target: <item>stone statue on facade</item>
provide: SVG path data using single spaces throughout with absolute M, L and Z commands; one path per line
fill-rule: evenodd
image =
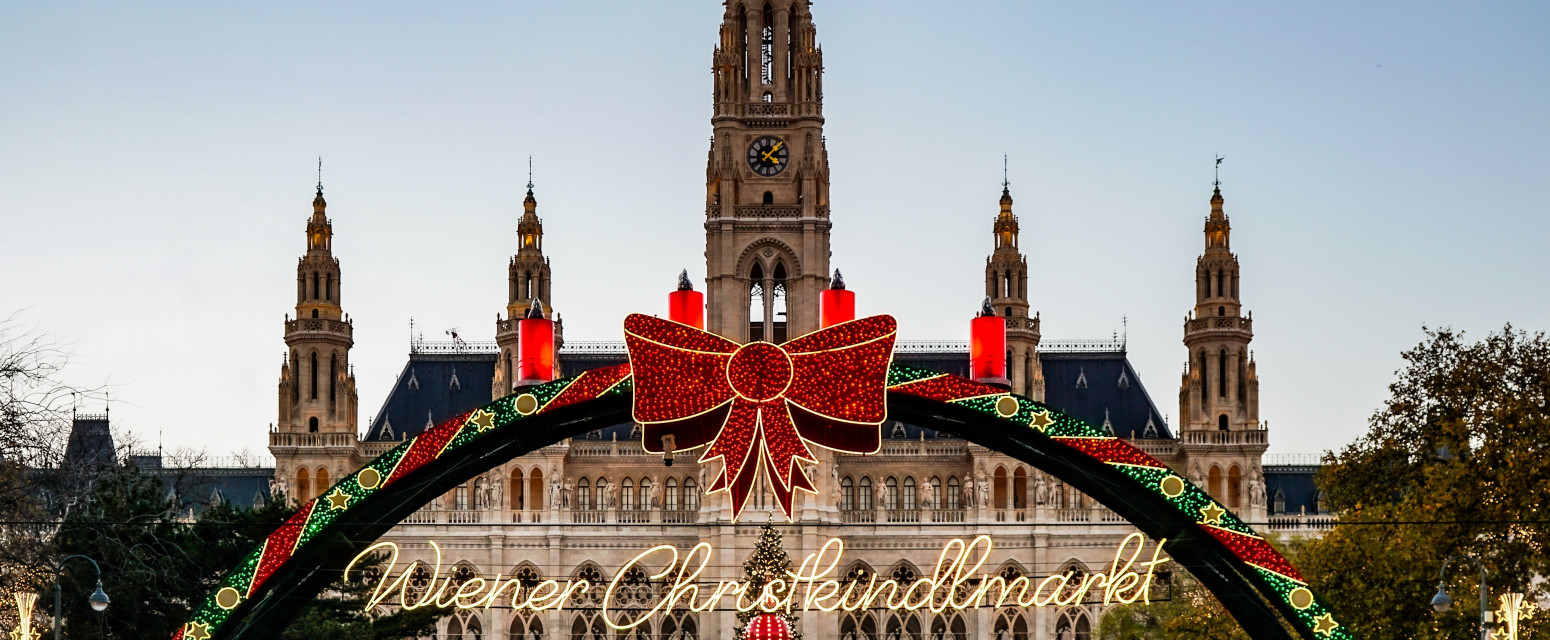
M 1037 475 L 1035 490 L 1035 502 L 1039 505 L 1044 505 L 1049 503 L 1050 497 L 1050 484 L 1042 473 Z
M 576 489 L 576 485 L 575 480 L 567 479 L 563 486 L 561 498 L 564 507 L 569 508 L 572 506 L 572 502 Z
M 491 487 L 492 499 L 490 507 L 496 509 L 504 508 L 504 479 L 497 477 L 493 482 Z
M 1198 487 L 1204 488 L 1205 484 L 1205 475 L 1201 468 L 1200 464 L 1197 462 L 1192 464 L 1189 473 L 1189 477 L 1192 483 Z
M 548 504 L 553 507 L 557 508 L 562 506 L 561 497 L 562 488 L 560 478 L 556 475 L 550 475 Z
M 874 507 L 878 509 L 883 509 L 887 507 L 887 490 L 883 483 L 879 482 L 874 487 Z
M 1251 505 L 1254 507 L 1261 507 L 1265 506 L 1266 500 L 1266 494 L 1263 483 L 1257 480 L 1251 480 L 1250 485 L 1250 493 Z
M 963 503 L 966 508 L 975 508 L 978 506 L 975 501 L 977 494 L 973 477 L 970 475 L 965 477 L 965 483 L 962 490 L 962 499 Z
M 645 495 L 643 497 L 643 502 L 642 507 L 649 510 L 657 508 L 658 484 L 654 482 L 646 485 Z
M 989 494 L 990 488 L 989 483 L 982 478 L 977 484 L 979 504 L 983 506 L 989 506 L 990 504 Z
M 608 499 L 608 509 L 617 509 L 619 504 L 620 494 L 620 483 L 610 481 L 607 485 L 606 491 Z

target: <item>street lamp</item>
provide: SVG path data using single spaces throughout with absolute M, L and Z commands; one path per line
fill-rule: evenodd
M 1488 608 L 1487 574 L 1484 565 L 1475 557 L 1467 554 L 1453 555 L 1446 559 L 1439 573 L 1438 591 L 1431 600 L 1430 604 L 1434 610 L 1440 613 L 1448 611 L 1454 602 L 1447 592 L 1443 578 L 1447 568 L 1455 560 L 1466 559 L 1474 563 L 1480 572 L 1479 596 L 1480 601 L 1481 621 L 1480 636 L 1482 640 L 1489 640 L 1489 632 L 1488 627 L 1492 613 Z
M 56 565 L 54 584 L 55 597 L 54 610 L 54 634 L 55 640 L 60 640 L 62 624 L 61 610 L 62 604 L 62 591 L 59 580 L 65 562 L 77 558 L 84 559 L 91 563 L 97 576 L 96 590 L 88 597 L 88 602 L 94 611 L 103 612 L 111 602 L 102 587 L 100 567 L 92 558 L 82 555 L 72 555 L 64 558 Z

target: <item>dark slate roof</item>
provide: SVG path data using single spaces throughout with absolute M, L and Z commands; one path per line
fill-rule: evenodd
M 79 469 L 85 467 L 111 468 L 116 465 L 115 445 L 110 430 L 109 418 L 106 414 L 94 415 L 81 414 L 74 417 L 64 456 L 64 466 Z
M 425 430 L 427 423 L 434 425 L 490 402 L 497 355 L 492 353 L 465 353 L 461 354 L 412 354 L 379 411 L 372 419 L 366 435 L 367 440 L 400 440 L 417 435 Z
M 1115 435 L 1128 438 L 1173 438 L 1170 430 L 1123 352 L 1105 353 L 1042 353 L 1040 358 L 1046 383 L 1045 392 L 1047 404 L 1066 413 L 1100 427 L 1107 424 Z
M 1263 469 L 1266 488 L 1267 506 L 1271 515 L 1307 513 L 1311 515 L 1320 513 L 1317 496 L 1319 491 L 1314 478 L 1319 467 L 1312 465 L 1265 465 Z M 1284 501 L 1284 508 L 1277 509 L 1277 497 L 1278 491 Z
M 243 467 L 166 467 L 160 455 L 130 455 L 129 461 L 146 473 L 158 477 L 165 491 L 177 498 L 179 511 L 190 510 L 197 514 L 218 501 L 246 507 L 260 506 L 272 498 L 270 490 L 275 468 L 265 466 Z
M 1046 380 L 1046 401 L 1053 407 L 1100 426 L 1107 420 L 1117 436 L 1172 438 L 1170 431 L 1123 352 L 1113 352 L 1055 353 L 1040 354 Z M 497 356 L 489 353 L 439 354 L 413 353 L 366 432 L 368 440 L 400 440 L 420 434 L 429 423 L 436 424 L 488 403 Z M 894 359 L 902 364 L 962 375 L 968 375 L 967 353 L 942 352 L 938 353 L 899 353 Z M 621 353 L 603 351 L 586 353 L 561 353 L 561 369 L 568 375 L 628 361 Z M 607 440 L 637 437 L 630 422 L 589 433 L 582 438 Z M 943 437 L 930 430 L 904 424 L 902 436 L 891 422 L 884 427 L 884 437 Z M 450 384 L 454 369 L 460 384 L 456 389 Z M 1155 428 L 1155 436 L 1147 433 L 1148 422 Z

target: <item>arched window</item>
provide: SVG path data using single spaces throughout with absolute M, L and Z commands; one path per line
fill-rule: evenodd
M 933 618 L 929 635 L 927 640 L 967 640 L 966 625 L 962 616 L 955 613 L 949 613 L 951 619 L 946 619 L 939 615 Z
M 872 614 L 867 611 L 847 613 L 842 619 L 840 627 L 840 640 L 881 640 L 877 634 L 876 622 Z
M 885 629 L 884 640 L 922 640 L 921 628 L 919 617 L 912 612 L 896 613 L 889 616 Z
M 873 483 L 869 476 L 863 476 L 860 480 L 858 486 L 858 508 L 862 510 L 869 510 L 873 509 Z
M 760 45 L 761 83 L 766 85 L 774 83 L 774 48 L 773 9 L 766 3 L 763 12 L 763 18 L 761 22 Z
M 1220 431 L 1229 431 L 1229 417 L 1225 414 L 1219 415 L 1218 423 L 1218 427 Z
M 652 480 L 648 477 L 643 477 L 639 480 L 638 501 L 639 509 L 646 510 L 653 508 L 653 506 L 650 502 L 652 497 L 651 492 Z
M 590 482 L 587 478 L 583 477 L 578 480 L 576 492 L 577 494 L 577 506 L 579 510 L 584 511 L 591 510 L 591 499 Z
M 319 431 L 319 422 L 318 417 L 314 416 L 309 418 L 308 425 L 309 432 L 315 433 Z
M 660 640 L 697 640 L 697 626 L 691 613 L 680 610 L 669 614 L 662 620 Z
M 680 510 L 680 490 L 676 479 L 669 477 L 665 482 L 665 490 L 664 509 L 671 511 Z
M 1013 473 L 1012 496 L 1013 508 L 1018 509 L 1023 509 L 1027 508 L 1027 470 L 1019 466 Z
M 311 298 L 315 300 L 319 298 L 319 274 L 313 271 L 311 280 L 312 292 Z
M 897 478 L 893 476 L 888 476 L 885 481 L 885 503 L 884 508 L 891 511 L 899 508 L 899 487 Z
M 1215 499 L 1220 500 L 1222 493 L 1222 473 L 1220 467 L 1213 465 L 1209 468 L 1208 477 L 1208 493 Z
M 310 354 L 310 399 L 314 400 L 318 399 L 318 355 L 315 351 Z
M 1208 402 L 1209 380 L 1209 373 L 1207 363 L 1206 351 L 1202 348 L 1199 352 L 1198 363 L 1201 385 L 1201 401 L 1203 406 Z
M 941 480 L 939 476 L 932 476 L 929 481 L 929 504 L 930 508 L 939 510 L 944 508 L 943 497 L 943 488 Z
M 545 504 L 544 495 L 543 472 L 539 468 L 534 468 L 529 475 L 529 487 L 528 496 L 526 501 L 530 510 L 538 511 L 543 509 Z
M 773 273 L 773 283 L 770 304 L 773 319 L 772 342 L 781 343 L 787 339 L 787 288 L 786 284 L 787 274 L 784 263 L 777 263 Z
M 600 614 L 594 612 L 577 613 L 573 622 L 571 632 L 572 640 L 608 640 L 608 630 Z
M 509 496 L 510 496 L 508 508 L 514 511 L 521 511 L 524 507 L 524 481 L 523 474 L 520 468 L 512 468 L 509 479 Z
M 312 496 L 311 484 L 309 471 L 305 468 L 299 468 L 296 473 L 295 495 L 293 497 L 299 502 L 304 502 L 310 500 Z
M 523 611 L 514 615 L 509 626 L 509 640 L 542 640 L 544 633 L 541 615 L 530 611 Z
M 765 191 L 762 197 L 762 204 L 766 205 L 770 205 L 774 203 L 774 199 L 771 191 Z
M 469 488 L 467 484 L 459 484 L 454 488 L 453 495 L 453 509 L 461 511 L 469 509 Z
M 1284 493 L 1281 488 L 1278 487 L 1274 493 L 1272 514 L 1286 514 L 1286 498 Z
M 625 510 L 634 510 L 635 506 L 635 487 L 633 479 L 626 477 L 622 480 L 620 494 L 620 509 Z
M 950 510 L 956 510 L 961 508 L 961 500 L 962 496 L 961 489 L 961 485 L 959 480 L 955 475 L 948 478 L 945 498 L 946 502 L 946 508 Z
M 1028 624 L 1021 612 L 1012 608 L 1003 608 L 996 619 L 993 628 L 992 640 L 1028 640 Z M 1057 635 L 1057 640 L 1071 640 L 1068 638 L 1061 638 Z
M 749 277 L 750 285 L 749 311 L 750 333 L 750 341 L 763 341 L 768 334 L 765 330 L 765 313 L 766 293 L 764 271 L 762 265 L 756 262 L 751 269 Z
M 1007 482 L 1007 473 L 1005 468 L 998 466 L 994 472 L 992 506 L 997 509 L 1003 509 L 1007 508 L 1007 495 L 1008 491 Z
M 690 511 L 697 511 L 699 508 L 699 489 L 694 478 L 688 477 L 683 481 L 685 510 Z
M 1228 498 L 1227 503 L 1229 508 L 1236 509 L 1240 507 L 1241 501 L 1241 473 L 1238 466 L 1235 464 L 1229 467 L 1227 478 L 1227 482 Z
M 326 468 L 319 467 L 316 472 L 314 478 L 314 494 L 320 494 L 331 487 L 329 474 Z
M 903 502 L 902 506 L 904 510 L 911 511 L 917 509 L 917 485 L 916 480 L 912 477 L 907 476 L 904 481 L 903 492 Z
M 607 499 L 608 480 L 604 477 L 598 477 L 595 482 L 594 487 L 594 505 L 597 510 L 602 510 L 608 508 Z
M 841 481 L 841 498 L 840 509 L 845 510 L 852 510 L 856 508 L 856 494 L 854 482 L 850 476 L 845 476 Z
M 337 373 L 338 359 L 337 354 L 330 354 L 329 378 L 327 383 L 329 391 L 328 398 L 331 405 L 336 402 L 336 386 L 334 383 L 338 378 Z
M 328 274 L 325 278 L 324 294 L 325 300 L 332 301 L 333 299 L 332 293 L 333 287 L 333 283 L 331 274 Z
M 1222 349 L 1219 354 L 1217 382 L 1218 381 L 1219 396 L 1225 398 L 1227 394 L 1227 353 L 1225 349 Z

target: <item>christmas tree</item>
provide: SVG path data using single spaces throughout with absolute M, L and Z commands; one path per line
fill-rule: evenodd
M 774 597 L 784 600 L 790 588 L 790 577 L 788 573 L 791 569 L 792 562 L 782 543 L 782 536 L 773 526 L 766 524 L 761 528 L 759 538 L 751 555 L 744 565 L 745 579 L 749 585 L 746 598 L 754 598 L 763 593 L 766 584 L 776 578 L 782 579 L 787 586 L 783 589 L 773 591 Z M 749 611 L 737 613 L 738 626 L 735 631 L 734 640 L 745 640 L 745 632 L 750 621 L 763 611 L 757 607 Z M 801 635 L 796 626 L 797 618 L 796 614 L 777 614 L 784 618 L 792 632 L 791 640 L 801 640 Z

